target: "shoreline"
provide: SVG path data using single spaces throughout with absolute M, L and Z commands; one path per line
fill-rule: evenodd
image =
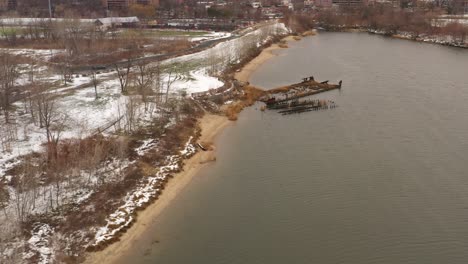
M 216 158 L 214 147 L 213 150 L 203 151 L 199 151 L 184 162 L 183 170 L 175 175 L 167 184 L 164 190 L 156 202 L 152 203 L 146 208 L 138 213 L 137 218 L 133 225 L 124 233 L 119 238 L 119 240 L 111 244 L 101 251 L 87 253 L 84 263 L 90 264 L 113 263 L 121 258 L 126 250 L 130 249 L 132 245 L 146 230 L 146 226 L 152 223 L 176 197 L 191 181 L 198 173 L 198 172 Z M 210 114 L 206 113 L 203 117 L 199 119 L 199 123 L 202 133 L 198 141 L 201 142 L 213 142 L 216 138 L 230 123 L 226 116 Z
M 132 245 L 146 230 L 146 226 L 152 223 L 176 197 L 183 189 L 187 187 L 193 178 L 197 176 L 199 171 L 211 162 L 216 160 L 216 146 L 213 144 L 213 149 L 206 151 L 198 151 L 195 155 L 184 161 L 183 170 L 175 175 L 167 184 L 164 190 L 156 202 L 152 203 L 146 208 L 138 213 L 137 218 L 133 225 L 124 233 L 119 238 L 119 240 L 109 245 L 102 250 L 86 253 L 84 263 L 91 264 L 113 263 L 120 259 L 126 251 L 130 249 Z M 227 116 L 206 113 L 203 117 L 198 120 L 201 130 L 201 135 L 197 142 L 205 142 L 212 143 L 224 130 L 231 122 Z M 242 67 L 240 71 L 234 74 L 234 78 L 243 82 L 248 82 L 253 72 L 270 59 L 276 56 L 272 51 L 284 48 L 278 43 L 274 43 L 261 51 L 259 55 Z M 294 40 L 294 36 L 285 36 L 282 41 L 289 41 Z
M 468 49 L 468 44 L 461 45 L 455 42 L 445 41 L 436 39 L 435 36 L 426 38 L 417 36 L 416 38 L 411 37 L 403 32 L 402 33 L 390 34 L 384 31 L 380 30 L 376 30 L 365 28 L 341 28 L 337 29 L 327 29 L 323 31 L 330 32 L 340 32 L 361 33 L 365 33 L 382 36 L 391 38 L 423 43 L 445 46 L 464 49 Z
M 242 69 L 234 74 L 234 78 L 240 81 L 245 83 L 249 82 L 251 76 L 258 68 L 269 60 L 277 55 L 272 52 L 279 49 L 283 49 L 285 47 L 280 47 L 280 43 L 275 43 L 270 46 L 262 50 L 260 54 L 254 58 L 252 60 L 242 67 Z M 279 42 L 284 41 L 288 42 L 294 40 L 294 36 L 289 35 L 284 38 Z

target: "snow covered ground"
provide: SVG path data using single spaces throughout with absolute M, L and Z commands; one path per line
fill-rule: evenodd
M 195 42 L 199 41 L 212 40 L 228 38 L 232 36 L 232 34 L 228 32 L 210 32 L 210 33 L 203 36 L 197 37 L 192 37 L 190 40 L 190 41 Z
M 468 26 L 468 16 L 464 17 L 445 17 L 436 19 L 432 21 L 432 25 L 434 26 L 443 27 L 451 23 L 458 23 L 463 25 Z
M 121 230 L 131 225 L 134 220 L 135 220 L 133 216 L 137 210 L 146 205 L 159 195 L 161 191 L 157 187 L 159 183 L 167 179 L 170 175 L 179 170 L 183 159 L 192 156 L 197 151 L 192 141 L 192 137 L 187 141 L 185 147 L 178 155 L 168 156 L 166 165 L 162 166 L 154 176 L 146 178 L 141 182 L 136 190 L 128 193 L 124 200 L 124 204 L 120 207 L 106 219 L 107 224 L 104 226 L 97 229 L 93 243 L 88 246 L 95 247 L 99 246 L 99 245 L 115 238 Z
M 91 77 L 75 76 L 71 84 L 52 91 L 57 95 L 63 95 L 57 100 L 61 110 L 67 117 L 66 123 L 67 127 L 63 134 L 62 138 L 84 137 L 94 132 L 99 128 L 120 118 L 123 114 L 128 97 L 121 94 L 118 80 L 114 72 L 97 75 L 101 82 L 98 86 L 99 99 L 95 98 L 94 88 L 91 84 Z M 219 73 L 229 64 L 238 62 L 246 48 L 250 45 L 258 46 L 267 41 L 272 34 L 287 34 L 288 30 L 283 23 L 274 23 L 253 31 L 241 37 L 219 43 L 212 48 L 195 53 L 167 60 L 162 64 L 170 64 L 177 63 L 194 65 L 183 78 L 179 79 L 172 84 L 171 89 L 172 94 L 184 91 L 188 93 L 200 92 L 221 87 L 225 84 L 217 78 L 209 75 L 214 72 Z M 41 146 L 46 140 L 44 130 L 33 124 L 26 113 L 17 112 L 17 138 L 9 152 L 0 149 L 0 181 L 5 175 L 5 171 L 12 167 L 14 158 L 22 155 L 41 150 Z M 18 54 L 47 55 L 49 51 L 35 50 L 12 50 Z M 49 74 L 43 79 L 52 82 L 60 80 L 61 76 L 56 74 Z M 162 74 L 161 78 L 164 84 L 170 76 L 166 74 Z M 19 109 L 24 109 L 23 102 L 18 102 L 14 105 Z M 77 88 L 89 83 L 87 88 Z M 223 36 L 221 33 L 216 36 Z
M 120 84 L 115 72 L 98 74 L 98 98 L 96 98 L 91 76 L 73 76 L 73 81 L 65 86 L 57 86 L 61 79 L 60 75 L 43 67 L 38 71 L 40 80 L 49 83 L 53 88 L 48 92 L 57 98 L 56 103 L 61 114 L 65 117 L 65 129 L 60 139 L 71 138 L 83 138 L 120 119 L 124 114 L 132 95 L 123 95 L 120 90 Z M 209 49 L 192 54 L 166 60 L 161 64 L 168 66 L 176 64 L 188 65 L 184 72 L 171 86 L 170 93 L 177 94 L 182 91 L 189 93 L 200 92 L 220 87 L 225 84 L 213 75 L 218 74 L 230 64 L 240 62 L 242 54 L 251 48 L 256 48 L 270 39 L 272 35 L 288 34 L 288 30 L 283 24 L 275 23 L 251 31 L 240 37 L 222 42 Z M 167 157 L 166 164 L 159 168 L 159 172 L 141 182 L 136 190 L 128 193 L 122 206 L 107 218 L 107 224 L 95 230 L 97 234 L 89 246 L 97 246 L 101 243 L 112 239 L 122 229 L 131 224 L 135 210 L 142 207 L 159 194 L 158 184 L 180 168 L 182 160 L 196 152 L 191 138 L 179 154 Z M 16 123 L 6 126 L 0 118 L 0 135 L 6 135 L 8 131 L 15 131 L 15 137 L 8 148 L 0 148 L 0 182 L 8 182 L 12 179 L 6 172 L 18 163 L 17 157 L 41 150 L 46 140 L 45 130 L 34 123 L 26 108 L 27 102 L 15 102 L 16 111 L 12 115 Z M 119 175 L 119 171 L 129 166 L 131 162 L 127 160 L 122 161 L 114 160 L 93 172 L 80 171 L 78 177 L 64 182 L 59 194 L 53 185 L 42 186 L 38 190 L 45 198 L 47 193 L 56 200 L 65 203 L 81 203 L 90 197 L 94 190 L 93 185 L 97 183 L 99 176 L 109 180 Z M 38 223 L 31 232 L 31 237 L 24 241 L 30 249 L 23 257 L 25 261 L 38 258 L 39 263 L 50 263 L 54 257 L 51 241 L 55 231 L 48 225 Z M 158 139 L 150 139 L 143 142 L 136 150 L 137 155 L 142 156 L 149 149 L 158 146 Z M 148 116 L 160 114 L 155 106 L 150 114 L 141 106 L 136 109 L 137 120 L 149 120 Z M 36 202 L 31 212 L 41 214 L 50 210 L 49 200 Z M 49 53 L 41 51 L 11 50 L 15 53 L 47 58 Z M 9 188 L 9 193 L 12 203 L 21 199 L 13 189 Z M 160 76 L 163 87 L 170 77 L 166 71 Z M 231 34 L 213 33 L 213 38 L 227 38 Z M 14 205 L 10 204 L 5 211 L 9 215 L 14 215 Z M 23 85 L 30 82 L 24 74 L 18 82 Z M 6 223 L 7 221 L 0 214 L 0 223 Z M 0 252 L 0 262 L 4 253 Z M 113 133 L 114 126 L 108 132 Z
M 5 48 L 0 48 L 0 52 L 3 52 L 8 53 L 14 55 L 20 55 L 34 58 L 38 59 L 42 59 L 42 61 L 47 61 L 54 56 L 65 52 L 64 50 L 56 49 L 25 49 Z
M 61 138 L 83 138 L 95 132 L 100 128 L 117 120 L 124 114 L 129 97 L 121 94 L 119 80 L 112 74 L 106 73 L 97 76 L 102 80 L 98 86 L 98 97 L 96 100 L 94 88 L 91 84 L 85 88 L 78 88 L 78 87 L 91 82 L 91 77 L 78 77 L 69 85 L 50 92 L 59 97 L 57 100 L 58 108 L 66 117 L 66 128 Z M 12 144 L 8 151 L 0 149 L 0 180 L 5 176 L 5 172 L 15 164 L 14 158 L 41 150 L 42 144 L 46 142 L 46 137 L 45 130 L 39 127 L 33 123 L 29 115 L 24 110 L 24 102 L 16 102 L 14 106 L 18 109 L 15 116 L 17 124 L 13 125 L 16 132 L 17 139 Z M 208 76 L 205 70 L 202 69 L 191 72 L 189 77 L 176 81 L 173 85 L 171 90 L 175 93 L 182 90 L 189 92 L 201 91 L 219 87 L 224 84 L 216 78 Z M 5 135 L 7 126 L 2 126 L 0 133 Z M 49 76 L 53 81 L 61 76 Z M 166 75 L 162 76 L 163 81 L 168 78 Z
M 435 35 L 425 35 L 421 34 L 421 35 L 414 37 L 411 33 L 407 32 L 396 32 L 398 33 L 392 36 L 403 39 L 414 40 L 423 42 L 432 43 L 451 46 L 458 47 L 467 48 L 468 46 L 468 39 L 463 43 L 459 43 L 461 42 L 455 40 L 450 36 L 444 36 L 446 35 L 441 36 Z M 367 32 L 375 34 L 383 35 L 387 35 L 387 32 L 382 30 L 376 30 L 368 29 Z
M 174 92 L 185 91 L 189 94 L 197 92 L 200 92 L 218 88 L 225 84 L 216 77 L 209 76 L 206 68 L 199 69 L 193 70 L 189 72 L 187 77 L 174 82 L 171 87 Z M 162 77 L 164 82 L 168 82 L 167 81 L 169 77 L 167 74 Z
M 57 101 L 59 111 L 66 116 L 65 124 L 66 128 L 63 134 L 62 138 L 81 138 L 88 135 L 99 127 L 115 119 L 118 114 L 119 106 L 123 111 L 126 100 L 124 96 L 121 96 L 118 81 L 113 79 L 101 82 L 98 92 L 100 97 L 95 100 L 94 87 L 90 87 L 81 89 L 75 89 L 79 86 L 91 81 L 89 77 L 79 77 L 70 85 L 50 92 L 57 96 L 61 96 Z M 41 150 L 42 144 L 46 142 L 46 134 L 44 129 L 39 127 L 32 122 L 30 115 L 25 112 L 25 102 L 20 101 L 14 104 L 17 110 L 13 116 L 16 118 L 16 124 L 12 125 L 16 132 L 16 139 L 8 150 L 0 149 L 0 180 L 5 176 L 5 172 L 15 164 L 14 158 Z M 2 129 L 5 130 L 8 128 L 1 119 L 0 124 L 3 124 Z M 71 91 L 73 95 L 65 95 Z M 101 78 L 104 78 L 106 74 L 102 74 Z M 58 76 L 50 76 L 54 79 Z M 0 131 L 4 135 L 6 131 Z
M 249 32 L 241 37 L 222 42 L 209 49 L 204 50 L 199 52 L 167 60 L 167 63 L 188 62 L 198 62 L 202 65 L 212 64 L 214 62 L 218 64 L 236 63 L 245 54 L 241 53 L 246 46 L 253 44 L 258 46 L 267 41 L 273 35 L 283 35 L 289 33 L 289 29 L 282 23 L 273 23 Z

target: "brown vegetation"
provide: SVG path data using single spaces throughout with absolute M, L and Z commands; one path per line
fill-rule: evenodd
M 288 46 L 287 41 L 283 40 L 279 42 L 278 47 L 283 48 L 288 48 Z
M 464 43 L 468 34 L 468 27 L 458 23 L 450 23 L 446 25 L 436 25 L 435 20 L 436 22 L 441 12 L 433 12 L 432 10 L 416 9 L 411 12 L 404 9 L 396 9 L 390 6 L 382 5 L 374 5 L 355 9 L 343 10 L 339 12 L 332 10 L 325 10 L 317 14 L 315 18 L 320 26 L 330 30 L 341 30 L 349 28 L 359 28 L 379 30 L 384 32 L 389 35 L 394 35 L 401 31 L 411 35 L 415 39 L 421 36 L 427 35 L 436 36 L 452 36 L 455 42 L 459 42 Z
M 317 34 L 316 31 L 312 30 L 309 30 L 302 33 L 303 38 L 304 37 L 309 36 L 313 36 Z
M 253 105 L 261 96 L 265 95 L 265 91 L 260 89 L 253 86 L 248 86 L 243 89 L 244 93 L 240 100 L 228 106 L 225 112 L 229 120 L 233 121 L 237 120 L 238 116 L 239 113 L 246 107 Z
M 159 167 L 167 162 L 167 157 L 178 153 L 184 146 L 190 136 L 199 137 L 199 131 L 196 117 L 200 116 L 201 112 L 193 101 L 181 98 L 177 103 L 185 106 L 184 110 L 179 113 L 174 125 L 168 126 L 169 121 L 174 118 L 178 110 L 174 110 L 166 115 L 159 116 L 147 127 L 137 126 L 129 133 L 124 135 L 105 137 L 99 134 L 82 139 L 55 140 L 52 134 L 51 139 L 54 144 L 52 156 L 49 143 L 44 152 L 30 154 L 22 157 L 20 163 L 7 172 L 13 177 L 9 184 L 14 194 L 15 199 L 11 200 L 3 194 L 4 187 L 0 185 L 0 207 L 6 203 L 14 204 L 17 209 L 14 216 L 9 214 L 11 221 L 18 221 L 19 230 L 28 231 L 37 222 L 48 223 L 68 239 L 73 238 L 67 242 L 61 240 L 55 241 L 58 247 L 71 247 L 71 250 L 57 255 L 57 259 L 64 263 L 70 262 L 74 263 L 79 260 L 75 256 L 84 250 L 83 243 L 92 238 L 93 233 L 91 227 L 102 226 L 109 215 L 121 205 L 122 198 L 138 184 L 145 180 L 146 176 L 155 175 Z M 141 145 L 141 139 L 158 138 L 158 145 L 149 150 L 141 157 L 131 150 Z M 74 200 L 63 199 L 65 192 L 75 193 L 82 190 L 92 190 L 92 194 L 86 201 L 75 204 Z M 36 203 L 43 200 L 47 201 L 45 214 L 33 213 Z M 77 230 L 84 231 L 79 234 L 86 237 L 75 237 Z M 164 189 L 165 182 L 160 182 L 157 188 Z M 127 163 L 132 160 L 136 162 Z
M 50 49 L 60 49 L 67 52 L 55 56 L 51 61 L 62 64 L 65 60 L 74 65 L 80 65 L 109 64 L 126 58 L 130 56 L 135 57 L 140 56 L 144 53 L 149 54 L 161 54 L 174 52 L 190 48 L 192 44 L 186 39 L 181 38 L 173 39 L 162 38 L 151 34 L 151 31 L 137 28 L 133 29 L 125 29 L 118 31 L 113 29 L 106 31 L 96 26 L 82 23 L 77 19 L 70 19 L 59 22 L 55 22 L 49 23 L 45 21 L 34 25 L 30 25 L 20 30 L 13 28 L 0 25 L 0 47 L 11 48 Z

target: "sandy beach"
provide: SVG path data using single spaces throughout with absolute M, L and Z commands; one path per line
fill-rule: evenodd
M 274 44 L 269 47 L 265 49 L 256 57 L 244 66 L 240 71 L 235 74 L 235 78 L 240 81 L 244 82 L 248 82 L 253 72 L 260 66 L 270 59 L 276 56 L 273 52 L 274 50 L 281 49 L 280 45 L 278 44 Z M 287 37 L 283 38 L 283 41 L 289 41 L 294 40 L 292 35 Z
M 92 264 L 113 263 L 119 260 L 131 246 L 146 230 L 148 224 L 153 223 L 157 218 L 176 196 L 180 192 L 184 189 L 197 174 L 199 170 L 217 158 L 214 146 L 212 150 L 198 152 L 192 157 L 185 161 L 183 171 L 175 175 L 168 183 L 164 191 L 155 202 L 142 211 L 138 213 L 137 220 L 120 238 L 120 240 L 110 245 L 101 251 L 89 253 L 86 257 L 85 263 Z M 231 122 L 225 116 L 209 114 L 207 113 L 199 121 L 201 129 L 201 136 L 198 142 L 207 143 L 212 143 L 224 128 Z M 278 44 L 274 44 L 263 50 L 259 55 L 246 65 L 245 65 L 241 71 L 235 74 L 236 79 L 247 82 L 254 71 L 260 66 L 271 58 L 276 56 L 272 51 L 282 48 Z M 290 41 L 294 39 L 291 37 L 287 37 L 282 40 Z
M 170 203 L 190 182 L 200 169 L 215 158 L 215 149 L 207 151 L 200 151 L 186 161 L 182 172 L 175 175 L 168 183 L 164 191 L 155 202 L 142 211 L 138 213 L 138 217 L 136 221 L 129 230 L 120 237 L 120 241 L 113 243 L 102 251 L 95 252 L 87 254 L 85 263 L 94 264 L 113 263 L 119 259 L 122 255 L 146 230 L 147 225 L 154 221 L 160 214 Z M 205 116 L 199 120 L 202 132 L 199 142 L 213 142 L 218 134 L 231 122 L 224 116 L 209 114 L 205 114 Z

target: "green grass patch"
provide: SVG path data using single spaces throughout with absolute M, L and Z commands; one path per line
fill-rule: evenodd
M 19 27 L 1 27 L 0 30 L 0 35 L 5 36 L 17 35 L 21 35 L 26 32 L 26 29 Z
M 146 37 L 198 37 L 203 36 L 209 34 L 209 32 L 205 31 L 192 31 L 170 30 L 161 30 L 145 29 L 141 30 L 129 29 L 123 32 L 124 35 L 129 34 L 135 34 L 140 35 Z

